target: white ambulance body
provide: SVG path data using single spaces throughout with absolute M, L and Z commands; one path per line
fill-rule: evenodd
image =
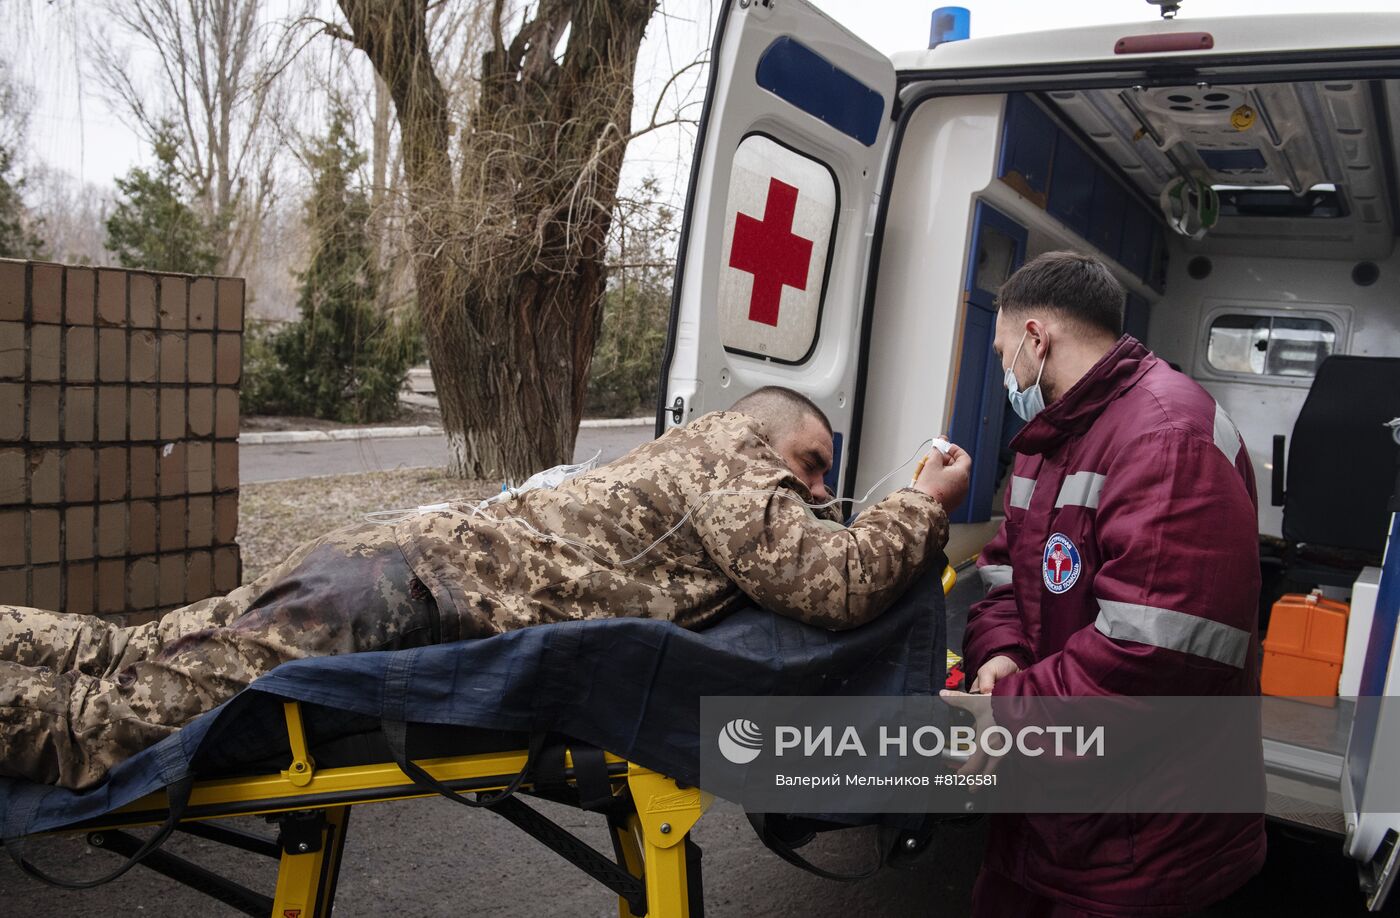
M 759 385 L 780 384 L 803 390 L 829 413 L 839 442 L 831 483 L 843 497 L 858 496 L 944 430 L 976 456 L 971 497 L 957 517 L 947 555 L 955 565 L 972 560 L 999 524 L 1007 442 L 1016 429 L 991 343 L 995 290 L 1017 266 L 1040 252 L 1070 248 L 1102 256 L 1128 290 L 1126 329 L 1204 386 L 1232 416 L 1251 451 L 1260 492 L 1259 532 L 1268 544 L 1286 534 L 1274 483 L 1321 362 L 1330 355 L 1400 359 L 1400 179 L 1400 13 L 1209 19 L 1184 14 L 1179 19 L 950 42 L 887 59 L 802 0 L 729 0 L 722 8 L 689 194 L 658 411 L 658 431 L 722 407 Z M 1342 835 L 1377 907 L 1393 881 L 1400 814 L 1372 812 L 1365 799 L 1393 799 L 1400 776 L 1400 709 L 1345 701 L 1323 714 L 1313 734 L 1265 738 L 1273 815 Z M 1374 614 L 1353 614 L 1343 695 L 1400 695 L 1400 654 L 1395 652 L 1400 560 L 1393 551 L 1383 572 L 1369 567 L 1356 597 L 1374 602 Z M 1219 218 L 1163 207 L 1163 190 L 1184 180 L 1211 186 L 1219 199 Z M 1390 488 L 1367 494 L 1368 524 L 1384 546 Z M 906 484 L 912 464 L 871 496 Z M 1338 454 L 1331 477 L 1347 478 L 1349 458 Z

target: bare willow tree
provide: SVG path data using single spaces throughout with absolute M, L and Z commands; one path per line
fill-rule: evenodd
M 327 26 L 325 31 L 351 42 L 367 55 L 395 102 L 415 259 L 415 287 L 455 473 L 465 477 L 517 476 L 570 458 L 583 408 L 589 365 L 600 324 L 608 233 L 623 155 L 630 137 L 637 52 L 657 0 L 541 0 L 523 15 L 513 14 L 505 0 L 491 0 L 476 95 L 464 124 L 455 119 L 428 33 L 429 0 L 338 0 L 348 27 Z
M 221 271 L 244 273 L 257 247 L 259 227 L 271 204 L 277 145 L 265 130 L 275 118 L 280 99 L 272 79 L 295 56 L 294 31 L 259 18 L 259 0 L 105 0 L 101 26 L 112 24 L 150 52 L 155 66 L 129 54 L 130 43 L 100 39 L 89 43 L 98 76 L 148 141 L 154 141 L 169 124 L 177 133 L 177 166 L 181 177 L 194 190 L 206 216 L 220 225 Z M 158 87 L 144 85 L 146 76 L 153 76 Z
M 392 309 L 413 299 L 413 246 L 406 230 L 407 219 L 402 150 L 393 116 L 393 102 L 389 88 L 376 72 L 374 80 L 372 123 L 373 127 L 371 199 L 375 238 L 380 241 L 380 255 L 386 281 L 383 287 L 384 307 Z M 477 63 L 486 46 L 490 5 L 482 2 L 436 3 L 429 6 L 427 26 L 431 53 L 445 90 L 451 119 L 456 125 L 465 123 L 478 94 Z

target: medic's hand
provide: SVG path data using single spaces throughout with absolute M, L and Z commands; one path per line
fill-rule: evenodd
M 996 682 L 1005 677 L 1020 671 L 1019 665 L 1003 654 L 991 658 L 978 669 L 976 676 L 970 688 L 971 692 L 979 694 L 990 695 Z
M 938 500 L 943 506 L 945 511 L 951 514 L 966 498 L 970 486 L 971 456 L 957 445 L 951 445 L 946 456 L 937 448 L 933 448 L 925 459 L 915 482 L 914 488 Z
M 939 692 L 940 696 L 943 701 L 953 707 L 961 709 L 973 715 L 975 719 L 974 729 L 978 742 L 974 751 L 966 762 L 958 770 L 959 775 L 982 774 L 994 774 L 1000 763 L 1000 757 L 992 757 L 985 750 L 981 741 L 989 729 L 996 726 L 990 697 L 976 695 L 944 689 Z M 970 792 L 976 793 L 976 785 L 969 788 Z

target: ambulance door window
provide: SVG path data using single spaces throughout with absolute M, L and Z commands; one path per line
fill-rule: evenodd
M 1309 379 L 1315 376 L 1318 366 L 1337 349 L 1337 332 L 1332 322 L 1325 318 L 1293 315 L 1273 315 L 1257 313 L 1227 313 L 1213 318 L 1209 328 L 1206 359 L 1210 369 L 1222 374 Z
M 1236 315 L 1226 315 L 1215 320 L 1211 325 L 1208 344 L 1208 360 L 1212 368 L 1227 373 L 1261 374 L 1264 370 L 1264 353 L 1267 349 L 1270 318 L 1266 316 Z
M 1321 363 L 1334 351 L 1336 340 L 1336 333 L 1329 323 L 1321 319 L 1286 317 L 1275 317 L 1271 329 L 1265 372 L 1274 375 L 1304 377 L 1314 377 Z
M 722 345 L 726 351 L 787 364 L 804 363 L 816 348 L 830 265 L 830 249 L 839 207 L 839 193 L 834 173 L 827 165 L 768 136 L 756 133 L 743 137 L 733 157 L 717 304 Z
M 1001 364 L 992 347 L 995 329 L 995 296 L 998 288 L 1025 260 L 1027 229 L 980 201 L 977 207 L 965 286 L 965 310 L 950 433 L 953 440 L 971 451 L 974 461 L 970 494 L 964 505 L 950 518 L 955 522 L 978 522 L 990 519 L 999 475 L 999 463 L 1007 405 Z

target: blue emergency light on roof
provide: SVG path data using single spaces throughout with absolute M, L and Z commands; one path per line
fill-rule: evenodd
M 947 42 L 965 40 L 970 37 L 970 10 L 963 7 L 940 7 L 933 11 L 929 44 L 930 49 Z

